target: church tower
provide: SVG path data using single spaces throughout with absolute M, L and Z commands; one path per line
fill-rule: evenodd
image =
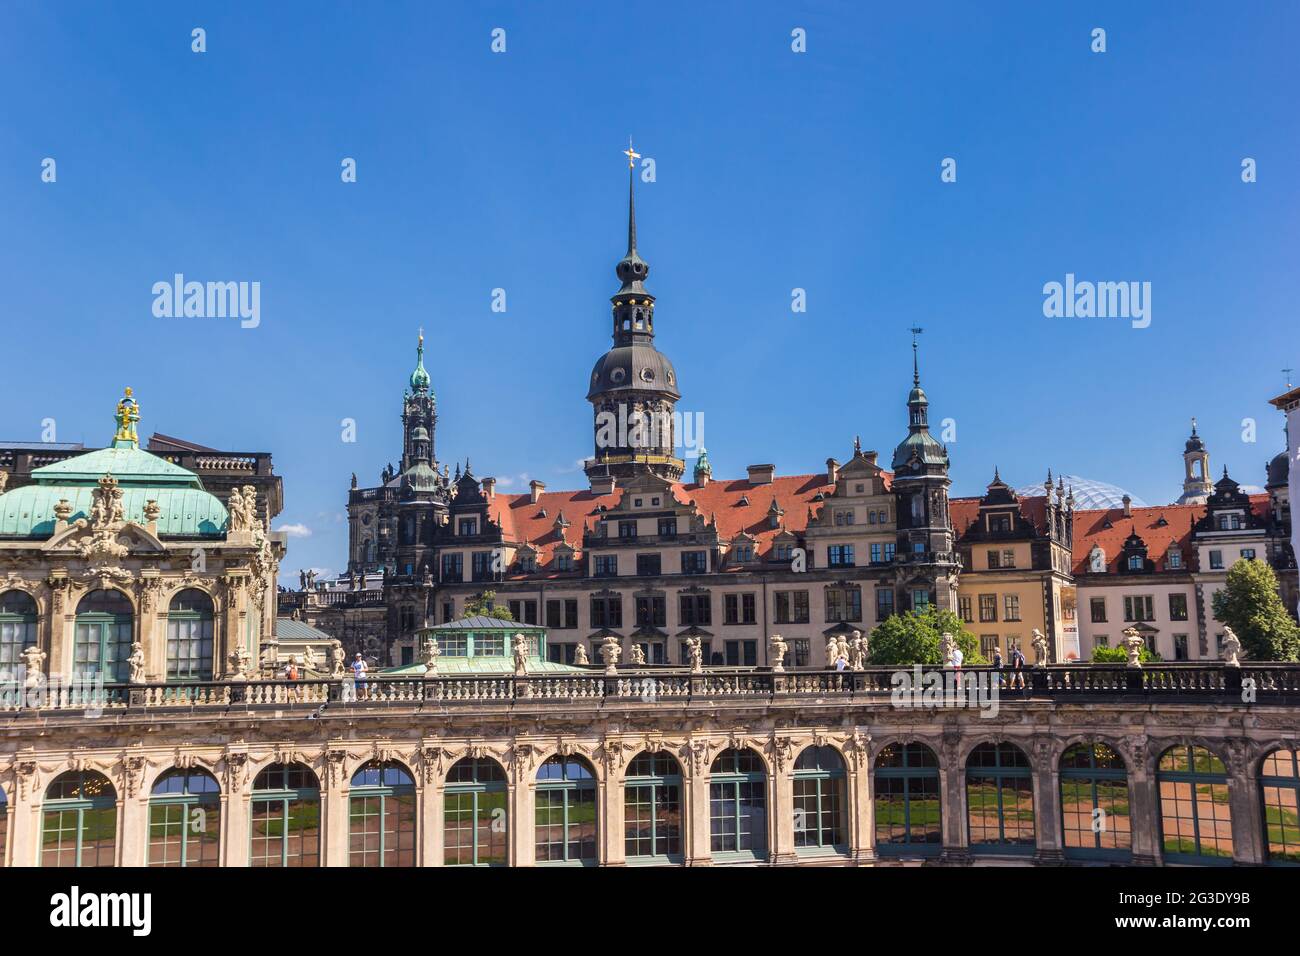
M 643 287 L 650 266 L 638 255 L 634 198 L 635 160 L 638 156 L 629 145 L 629 200 L 627 252 L 615 268 L 621 287 L 612 298 L 613 345 L 593 366 L 587 398 L 592 403 L 594 416 L 594 457 L 585 465 L 589 478 L 610 477 L 622 481 L 640 474 L 652 474 L 674 482 L 681 478 L 686 463 L 674 456 L 675 438 L 674 409 L 679 396 L 674 366 L 654 345 L 655 298 Z
M 403 450 L 400 470 L 404 474 L 419 463 L 424 463 L 431 471 L 435 470 L 434 436 L 436 425 L 436 399 L 431 389 L 430 377 L 423 363 L 424 346 L 422 329 L 418 337 L 417 364 L 409 379 L 409 389 L 404 395 L 402 419 L 403 427 Z
M 1204 442 L 1198 435 L 1196 419 L 1193 417 L 1191 435 L 1185 445 L 1184 459 L 1185 477 L 1182 494 L 1175 503 L 1180 505 L 1189 504 L 1205 504 L 1214 489 L 1209 477 L 1210 458 Z
M 919 610 L 930 603 L 952 611 L 956 606 L 956 588 L 959 563 L 955 550 L 948 500 L 949 478 L 949 457 L 945 447 L 928 431 L 928 398 L 920 385 L 916 338 L 913 338 L 914 367 L 913 386 L 908 396 L 909 434 L 895 449 L 892 461 L 892 488 L 896 499 L 897 533 L 896 562 L 898 566 L 896 607 L 901 611 Z

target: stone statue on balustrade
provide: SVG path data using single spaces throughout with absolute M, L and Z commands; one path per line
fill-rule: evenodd
M 514 636 L 512 649 L 514 665 L 514 671 L 517 677 L 527 675 L 528 667 L 528 641 L 524 634 L 518 633 Z
M 944 667 L 954 667 L 954 655 L 957 647 L 956 642 L 952 634 L 948 632 L 944 632 L 941 636 L 940 647 L 942 661 Z
M 690 663 L 690 673 L 702 673 L 703 669 L 703 652 L 701 639 L 697 637 L 688 637 L 685 641 Z
M 1226 666 L 1239 668 L 1241 664 L 1239 658 L 1242 651 L 1242 644 L 1232 628 L 1225 625 L 1223 638 L 1221 644 L 1221 658 Z
M 1031 632 L 1031 642 L 1035 655 L 1034 667 L 1039 668 L 1046 667 L 1048 663 L 1049 652 L 1047 639 L 1041 630 L 1034 628 Z
M 345 673 L 345 666 L 344 662 L 345 656 L 341 641 L 335 639 L 332 643 L 330 649 L 330 677 L 333 679 L 340 679 L 344 677 Z
M 863 671 L 866 665 L 867 649 L 867 643 L 860 631 L 854 629 L 850 649 L 850 668 L 855 671 Z
M 1127 654 L 1127 666 L 1131 668 L 1141 668 L 1141 654 L 1145 646 L 1145 642 L 1136 628 L 1131 627 L 1124 630 L 1122 644 Z
M 773 672 L 780 673 L 785 672 L 784 659 L 788 651 L 788 644 L 780 634 L 773 633 L 769 640 L 769 655 L 771 659 Z
M 23 665 L 25 670 L 24 689 L 31 689 L 39 686 L 43 679 L 43 668 L 46 657 L 46 653 L 33 644 L 22 650 Z
M 145 683 L 145 656 L 141 642 L 137 641 L 132 644 L 132 650 L 128 658 L 129 674 L 129 681 L 132 685 Z
M 575 647 L 574 664 L 580 666 L 586 666 L 590 663 L 588 655 L 584 644 L 578 643 Z
M 629 655 L 630 663 L 635 666 L 645 666 L 647 662 L 645 654 L 642 645 L 634 642 L 631 646 Z
M 617 665 L 623 651 L 617 638 L 611 635 L 604 638 L 601 647 L 601 654 L 607 676 L 618 674 Z

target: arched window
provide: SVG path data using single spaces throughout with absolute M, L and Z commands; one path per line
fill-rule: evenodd
M 1273 865 L 1300 864 L 1300 750 L 1281 748 L 1266 755 L 1261 765 L 1260 786 L 1264 817 L 1266 861 Z
M 647 751 L 638 755 L 628 765 L 624 794 L 625 852 L 628 860 L 680 863 L 682 857 L 682 778 L 680 765 L 672 755 L 663 751 L 652 753 Z
M 505 866 L 508 861 L 508 832 L 507 781 L 503 768 L 493 759 L 467 757 L 456 762 L 449 770 L 444 791 L 444 864 L 450 866 Z
M 128 598 L 122 592 L 114 590 L 95 590 L 84 596 L 78 605 L 76 615 L 74 650 L 74 669 L 79 679 L 86 680 L 102 679 L 104 683 L 126 683 L 129 675 L 128 660 L 133 639 L 133 608 Z
M 969 843 L 972 851 L 978 853 L 1023 854 L 1032 853 L 1035 843 L 1034 813 L 1030 762 L 1022 750 L 1010 743 L 986 743 L 975 747 L 967 761 L 966 776 Z
M 204 770 L 175 768 L 162 774 L 152 788 L 149 804 L 148 865 L 164 867 L 215 867 L 220 865 L 220 787 L 215 778 Z
M 414 866 L 415 862 L 415 840 L 416 800 L 414 780 L 406 767 L 394 761 L 372 761 L 359 768 L 352 778 L 349 804 L 350 818 L 350 865 L 360 867 Z
M 1163 853 L 1166 861 L 1198 864 L 1232 862 L 1233 846 L 1226 769 L 1220 759 L 1207 749 L 1199 746 L 1180 745 L 1167 750 L 1161 757 L 1156 771 L 1161 807 L 1160 820 Z
M 167 617 L 167 681 L 210 681 L 213 677 L 213 605 L 210 597 L 203 591 L 196 589 L 184 589 L 172 598 Z
M 320 796 L 318 779 L 311 769 L 300 763 L 285 764 L 277 763 L 264 768 L 254 780 L 251 808 L 251 865 L 255 867 L 289 867 L 302 868 L 319 866 L 320 828 Z
M 752 858 L 765 859 L 767 855 L 766 773 L 762 758 L 751 749 L 732 749 L 723 750 L 714 760 L 710 770 L 710 809 L 711 851 L 715 854 L 741 854 Z
M 537 775 L 535 828 L 536 840 L 536 859 L 538 863 L 577 863 L 593 865 L 597 862 L 597 814 L 595 777 L 590 764 L 577 756 L 563 757 L 557 754 L 551 757 L 540 767 Z
M 37 643 L 37 607 L 32 597 L 23 591 L 11 590 L 0 595 L 0 678 L 7 674 L 12 679 L 16 679 L 17 668 L 23 664 L 22 650 Z
M 804 749 L 795 760 L 793 779 L 794 809 L 794 836 L 796 849 L 847 852 L 846 798 L 847 790 L 847 776 L 843 759 L 835 748 L 828 746 L 811 746 Z
M 942 839 L 939 761 L 932 749 L 921 743 L 893 743 L 883 748 L 875 761 L 874 776 L 876 847 L 881 856 L 937 855 L 941 851 Z
M 1079 743 L 1068 748 L 1061 757 L 1059 768 L 1064 853 L 1067 857 L 1128 860 L 1131 854 L 1132 837 L 1126 767 L 1123 760 L 1113 748 L 1103 743 Z
M 43 806 L 41 865 L 48 867 L 110 867 L 115 865 L 117 811 L 115 789 L 106 777 L 94 771 L 69 771 L 55 778 L 47 789 Z

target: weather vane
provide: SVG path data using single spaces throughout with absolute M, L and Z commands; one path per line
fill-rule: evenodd
M 629 145 L 627 150 L 621 151 L 628 157 L 629 169 L 634 168 L 635 164 L 635 160 L 641 158 L 641 154 L 634 151 L 631 136 L 629 136 Z
M 1295 370 L 1291 368 L 1285 368 L 1281 369 L 1286 377 L 1286 387 L 1289 388 L 1291 387 L 1291 373 Z

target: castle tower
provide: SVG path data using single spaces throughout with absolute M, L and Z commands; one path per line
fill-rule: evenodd
M 1196 418 L 1193 418 L 1191 435 L 1185 445 L 1184 455 L 1185 475 L 1182 495 L 1177 499 L 1176 504 L 1205 504 L 1208 498 L 1213 492 L 1213 485 L 1208 476 L 1210 464 L 1209 454 L 1203 441 L 1197 434 Z
M 675 443 L 674 408 L 680 396 L 673 365 L 654 345 L 655 298 L 643 286 L 650 267 L 638 254 L 634 199 L 635 159 L 639 156 L 629 147 L 629 200 L 627 252 L 615 268 L 621 287 L 612 298 L 613 346 L 594 364 L 587 398 L 592 403 L 594 416 L 594 458 L 585 466 L 589 477 L 611 476 L 620 481 L 638 474 L 651 473 L 675 482 L 681 477 L 686 464 L 673 455 Z

